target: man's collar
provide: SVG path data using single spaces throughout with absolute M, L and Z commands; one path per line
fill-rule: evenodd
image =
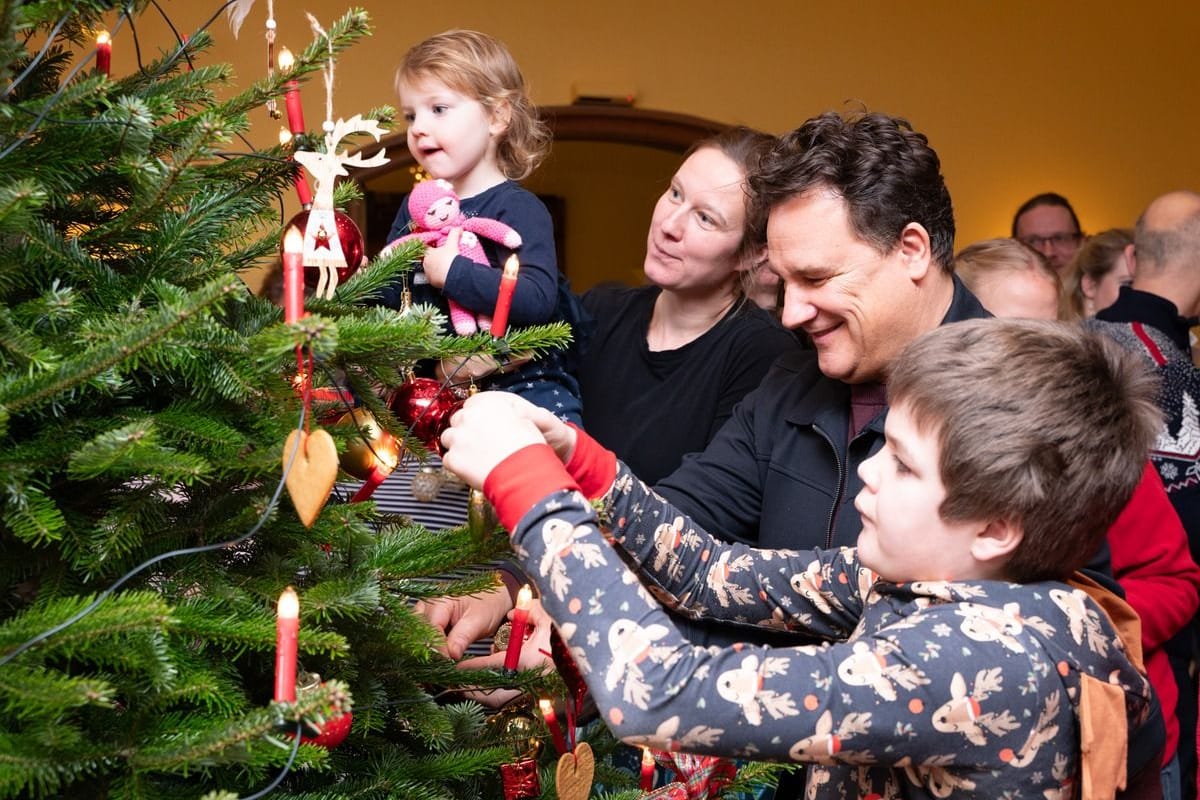
M 1119 291 L 1118 299 L 1110 306 L 1097 313 L 1096 318 L 1103 321 L 1123 323 L 1138 322 L 1157 329 L 1168 337 L 1185 352 L 1190 352 L 1190 333 L 1191 321 L 1181 316 L 1177 307 L 1173 302 L 1161 296 L 1124 285 Z

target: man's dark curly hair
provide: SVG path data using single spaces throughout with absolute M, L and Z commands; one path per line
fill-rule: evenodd
M 810 190 L 829 190 L 845 201 L 852 226 L 858 236 L 884 254 L 893 251 L 905 226 L 914 222 L 923 226 L 930 236 L 933 261 L 948 273 L 953 270 L 954 221 L 951 200 L 940 170 L 940 160 L 925 136 L 914 131 L 906 120 L 879 113 L 864 113 L 848 117 L 831 111 L 805 122 L 801 127 L 781 137 L 749 180 L 754 210 L 750 218 L 764 222 L 771 209 Z

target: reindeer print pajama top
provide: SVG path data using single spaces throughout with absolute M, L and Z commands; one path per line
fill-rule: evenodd
M 513 537 L 513 544 L 579 667 L 607 724 L 623 740 L 656 748 L 769 760 L 810 762 L 806 798 L 1073 798 L 1080 791 L 1080 705 L 1099 736 L 1123 744 L 1126 726 L 1139 725 L 1148 707 L 1149 685 L 1125 657 L 1124 646 L 1105 613 L 1082 589 L 1052 582 L 1025 585 L 1002 582 L 890 584 L 858 565 L 855 551 L 771 551 L 720 542 L 693 525 L 583 433 L 566 470 L 547 446 L 528 447 L 512 455 L 491 473 L 484 488 Z M 769 626 L 827 640 L 822 645 L 701 647 L 686 643 L 660 602 L 688 615 L 726 620 L 733 625 Z M 1109 766 L 1123 768 L 1123 750 Z

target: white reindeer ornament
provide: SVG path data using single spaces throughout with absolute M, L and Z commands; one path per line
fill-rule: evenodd
M 377 120 L 364 120 L 361 115 L 356 115 L 349 120 L 337 119 L 325 137 L 325 152 L 297 151 L 294 157 L 312 176 L 316 186 L 313 205 L 304 224 L 303 266 L 318 268 L 321 272 L 315 291 L 316 298 L 332 299 L 340 279 L 338 274 L 349 274 L 359 266 L 348 263 L 346 254 L 352 251 L 361 255 L 361 235 L 351 219 L 333 209 L 333 192 L 337 177 L 349 175 L 346 166 L 363 167 L 379 166 L 388 162 L 384 149 L 367 160 L 360 153 L 350 156 L 345 150 L 338 152 L 337 147 L 343 138 L 353 133 L 370 133 L 377 142 L 385 132 Z M 338 228 L 358 233 L 359 245 L 353 248 L 341 241 Z

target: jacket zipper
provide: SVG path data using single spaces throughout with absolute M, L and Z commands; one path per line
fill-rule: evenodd
M 841 458 L 833 442 L 823 430 L 814 424 L 814 429 L 822 436 L 833 451 L 838 470 L 838 482 L 833 504 L 829 512 L 825 545 L 826 550 L 831 549 L 834 533 L 834 527 L 838 510 L 844 490 L 845 478 L 845 469 Z

